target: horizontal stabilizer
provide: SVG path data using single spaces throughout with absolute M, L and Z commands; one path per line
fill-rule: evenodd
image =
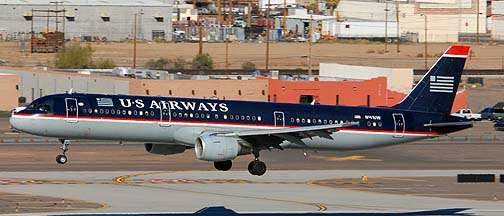
M 454 122 L 436 123 L 424 124 L 425 127 L 445 127 L 460 126 L 473 125 L 473 122 L 469 121 L 465 121 L 461 122 Z

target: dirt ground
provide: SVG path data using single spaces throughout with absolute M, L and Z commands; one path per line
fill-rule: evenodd
M 375 66 L 399 68 L 408 68 L 423 69 L 425 65 L 425 60 L 423 56 L 424 44 L 404 44 L 400 46 L 400 52 L 396 53 L 396 45 L 389 44 L 387 53 L 383 52 L 385 47 L 384 43 L 329 43 L 316 43 L 312 50 L 313 64 L 314 68 L 318 68 L 318 62 L 333 62 L 345 64 Z M 162 57 L 173 59 L 178 57 L 189 61 L 198 53 L 198 43 L 139 43 L 137 47 L 137 65 L 142 66 L 150 59 L 156 59 Z M 307 69 L 308 43 L 271 43 L 270 48 L 270 68 L 287 68 L 294 69 L 298 68 Z M 7 65 L 16 66 L 53 65 L 55 54 L 29 54 L 29 43 L 13 42 L 0 42 L 0 59 L 8 61 Z M 484 44 L 478 45 L 472 44 L 472 56 L 465 66 L 469 69 L 504 69 L 504 45 L 494 45 Z M 259 69 L 264 68 L 265 62 L 266 43 L 229 43 L 229 58 L 230 68 L 240 69 L 244 61 L 252 61 Z M 133 61 L 133 43 L 116 43 L 110 42 L 108 43 L 90 43 L 94 50 L 94 59 L 111 59 L 119 66 L 131 66 Z M 216 68 L 225 68 L 226 48 L 225 43 L 204 43 L 203 52 L 208 52 L 213 58 Z M 437 58 L 450 44 L 441 43 L 428 45 L 428 58 L 427 63 L 428 67 L 435 62 Z M 22 52 L 23 45 L 28 52 Z

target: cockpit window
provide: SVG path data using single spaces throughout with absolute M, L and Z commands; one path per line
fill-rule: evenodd
M 27 110 L 31 110 L 35 111 L 39 113 L 52 113 L 53 111 L 52 106 L 53 108 L 54 102 L 52 98 L 39 98 L 31 103 L 27 108 Z

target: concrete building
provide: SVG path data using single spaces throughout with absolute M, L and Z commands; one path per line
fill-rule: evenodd
M 85 75 L 74 73 L 59 72 L 39 70 L 24 68 L 4 67 L 0 67 L 0 73 L 16 74 L 19 78 L 19 97 L 24 97 L 27 103 L 29 103 L 35 99 L 50 94 L 59 93 L 63 93 L 71 90 L 75 92 L 90 93 L 129 94 L 129 79 L 123 78 L 92 75 Z
M 413 69 L 389 68 L 370 67 L 362 66 L 345 65 L 341 64 L 333 63 L 320 63 L 319 68 L 319 75 L 322 77 L 333 77 L 351 79 L 356 79 L 363 80 L 373 78 L 383 77 L 387 77 L 387 85 L 388 89 L 395 91 L 404 93 L 408 93 L 411 89 L 414 81 L 414 76 Z M 350 71 L 353 73 L 348 73 Z
M 39 97 L 55 93 L 63 93 L 71 89 L 75 92 L 110 94 L 121 94 L 174 97 L 205 98 L 212 98 L 222 100 L 240 100 L 263 101 L 293 103 L 311 103 L 314 99 L 317 103 L 331 105 L 374 106 L 390 106 L 399 103 L 407 94 L 389 89 L 388 78 L 384 76 L 364 80 L 326 81 L 311 81 L 281 80 L 263 77 L 257 77 L 257 79 L 241 80 L 236 79 L 218 80 L 160 80 L 138 79 L 78 74 L 72 73 L 45 71 L 21 68 L 0 67 L 0 73 L 18 74 L 19 82 L 17 92 L 14 78 L 6 79 L 0 77 L 0 81 L 8 80 L 4 83 L 0 82 L 0 99 L 9 97 L 9 105 L 2 109 L 9 110 L 17 106 L 17 96 L 25 98 L 27 103 Z M 457 95 L 453 108 L 454 110 L 467 107 L 467 94 L 464 90 Z M 14 97 L 16 103 L 12 104 Z
M 108 0 L 68 0 L 58 5 L 58 10 L 64 9 L 65 13 L 59 13 L 58 22 L 62 23 L 57 27 L 60 31 L 64 29 L 66 39 L 72 39 L 91 40 L 95 39 L 111 41 L 118 41 L 133 38 L 134 26 L 134 15 L 137 14 L 137 38 L 151 40 L 157 38 L 170 41 L 172 37 L 172 8 L 171 4 L 153 0 L 132 1 Z M 23 1 L 13 0 L 4 0 L 0 2 L 0 27 L 3 31 L 3 34 L 12 34 L 27 33 L 31 32 L 32 18 L 33 24 L 34 32 L 54 31 L 56 28 L 56 18 L 36 17 L 38 15 L 47 15 L 47 13 L 37 12 L 32 13 L 32 10 L 55 10 L 56 6 L 48 1 L 36 0 L 27 0 Z
M 504 1 L 494 1 L 492 2 L 491 11 L 492 14 L 491 19 L 491 34 L 493 39 L 498 40 L 504 41 Z
M 10 74 L 0 73 L 0 111 L 9 111 L 13 109 L 18 106 L 18 86 L 19 76 L 12 74 Z
M 414 1 L 398 0 L 399 4 L 399 26 L 401 35 L 417 39 L 419 43 L 425 41 L 425 37 L 430 42 L 458 42 L 460 33 L 486 33 L 486 4 L 486 0 L 430 0 Z M 355 18 L 369 20 L 384 21 L 386 17 L 388 21 L 396 21 L 396 1 L 377 0 L 372 2 L 365 0 L 341 0 L 336 10 L 338 15 L 343 18 Z M 427 29 L 427 35 L 425 35 L 425 29 Z

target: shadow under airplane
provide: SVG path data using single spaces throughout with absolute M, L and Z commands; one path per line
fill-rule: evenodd
M 55 214 L 51 216 L 123 216 L 188 216 L 192 215 L 199 216 L 318 216 L 322 215 L 327 216 L 353 216 L 357 215 L 362 216 L 400 216 L 423 215 L 447 215 L 468 216 L 474 214 L 468 213 L 461 213 L 471 208 L 460 208 L 440 209 L 423 211 L 405 212 L 379 212 L 375 213 L 369 212 L 352 212 L 344 213 L 346 212 L 334 213 L 327 212 L 311 213 L 282 213 L 278 212 L 244 213 L 238 213 L 222 206 L 216 206 L 214 207 L 206 207 L 193 213 L 126 213 L 100 213 L 78 214 Z

